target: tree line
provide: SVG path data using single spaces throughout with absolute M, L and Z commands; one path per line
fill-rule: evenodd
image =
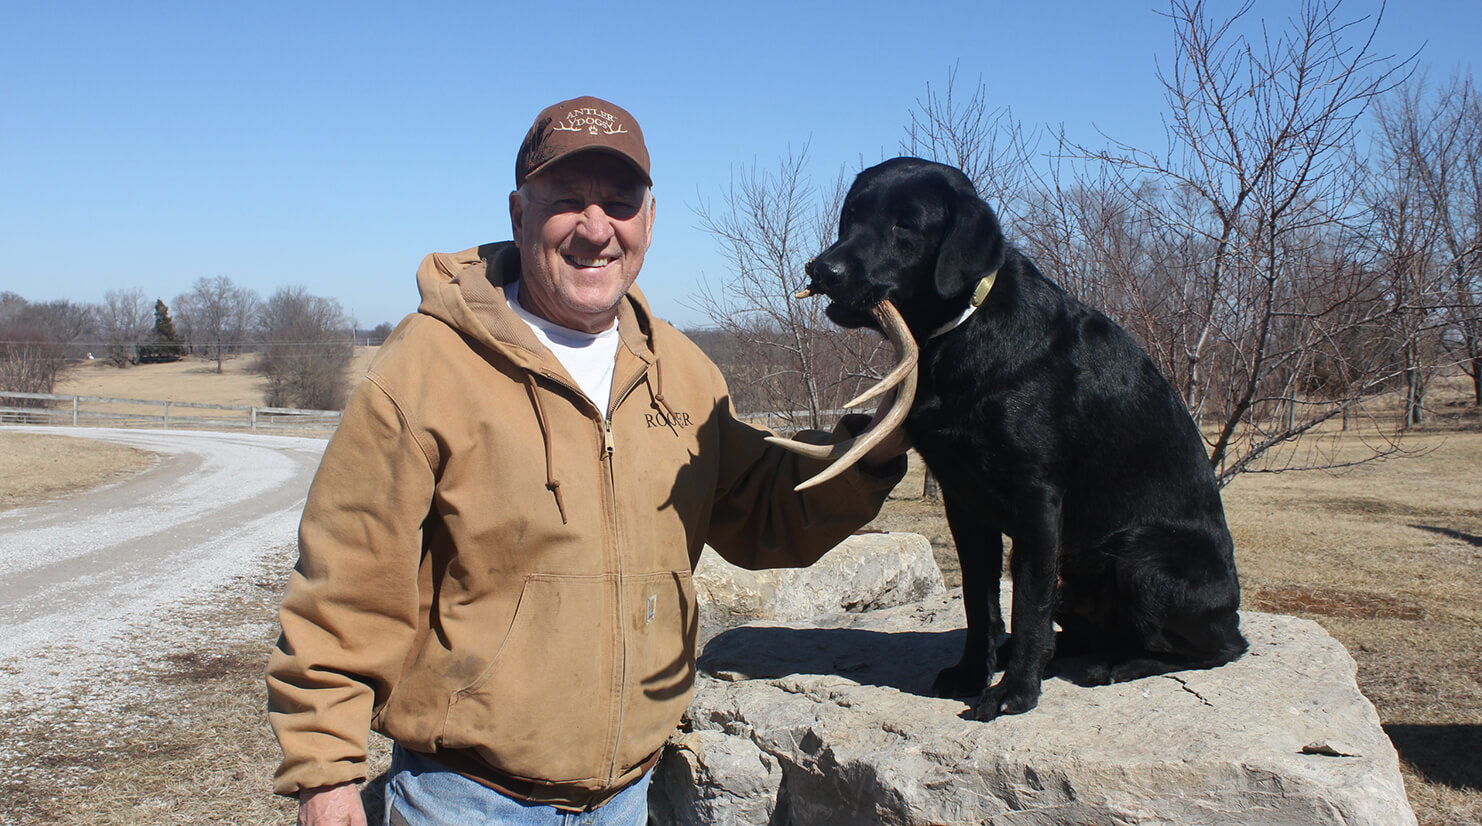
M 985 84 L 963 90 L 951 70 L 944 89 L 927 88 L 905 124 L 901 152 L 959 166 L 996 210 L 1011 240 L 1062 286 L 1115 319 L 1138 338 L 1202 426 L 1222 485 L 1241 472 L 1338 465 L 1395 453 L 1406 430 L 1429 416 L 1428 393 L 1437 375 L 1458 370 L 1470 378 L 1472 406 L 1482 405 L 1482 107 L 1470 75 L 1431 78 L 1414 55 L 1398 59 L 1373 52 L 1381 15 L 1344 17 L 1341 1 L 1305 0 L 1285 21 L 1254 20 L 1249 2 L 1223 17 L 1198 0 L 1172 0 L 1165 13 L 1175 44 L 1155 73 L 1164 91 L 1164 146 L 1138 147 L 1103 134 L 1095 144 L 1075 140 L 1061 129 L 1029 128 L 992 102 Z M 806 149 L 771 169 L 745 169 L 719 201 L 694 208 L 703 226 L 725 249 L 731 277 L 695 301 L 714 325 L 704 338 L 731 375 L 737 409 L 793 412 L 799 425 L 813 427 L 881 369 L 880 337 L 838 331 L 821 317 L 821 303 L 791 300 L 806 281 L 804 262 L 832 240 L 839 207 L 852 173 L 817 186 L 807 172 Z M 1311 450 L 1318 442 L 1299 438 L 1328 423 L 1364 437 L 1365 451 Z
M 0 390 L 51 394 L 58 378 L 67 365 L 98 357 L 118 366 L 178 359 L 190 355 L 212 359 L 219 374 L 226 359 L 251 353 L 253 370 L 268 378 L 263 402 L 269 406 L 341 410 L 350 390 L 349 368 L 356 338 L 351 321 L 336 300 L 309 294 L 303 286 L 283 287 L 265 298 L 224 276 L 204 277 L 168 304 L 136 288 L 107 291 L 101 303 L 90 304 L 64 300 L 32 302 L 13 292 L 0 293 Z M 379 343 L 391 330 L 385 323 L 369 333 L 366 340 Z

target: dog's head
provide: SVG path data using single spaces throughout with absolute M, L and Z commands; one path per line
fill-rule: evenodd
M 997 219 L 987 204 L 978 197 L 969 179 L 957 168 L 915 158 L 894 158 L 859 173 L 844 201 L 839 224 L 839 240 L 809 263 L 810 291 L 830 297 L 827 316 L 843 327 L 877 326 L 870 309 L 884 299 L 893 302 L 918 338 L 964 310 L 977 281 L 1003 264 L 1005 250 Z

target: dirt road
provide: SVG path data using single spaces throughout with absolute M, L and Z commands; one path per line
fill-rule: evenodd
M 190 629 L 175 609 L 183 604 L 210 598 L 225 584 L 259 569 L 269 554 L 283 555 L 293 545 L 299 512 L 325 443 L 322 439 L 225 433 L 104 429 L 26 428 L 30 431 L 105 440 L 157 453 L 162 458 L 155 467 L 121 482 L 53 503 L 0 513 L 0 713 L 21 711 L 44 716 L 54 702 L 76 702 L 80 696 L 98 696 L 99 683 L 118 685 L 138 660 L 187 643 Z

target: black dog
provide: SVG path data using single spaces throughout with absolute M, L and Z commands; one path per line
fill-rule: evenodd
M 839 240 L 809 264 L 810 290 L 829 296 L 828 316 L 843 327 L 880 326 L 870 309 L 882 301 L 894 303 L 920 348 L 918 388 L 903 427 L 939 483 L 962 568 L 969 634 L 961 661 L 939 673 L 933 688 L 941 696 L 978 696 L 972 712 L 982 720 L 1035 707 L 1051 656 L 1090 656 L 1094 665 L 1079 681 L 1094 684 L 1225 664 L 1247 649 L 1238 627 L 1239 586 L 1218 488 L 1195 423 L 1152 361 L 1124 329 L 1070 296 L 1005 241 L 993 213 L 960 170 L 918 159 L 897 158 L 861 172 L 843 203 Z M 1012 539 L 1012 638 L 1000 653 L 995 644 L 1004 630 L 998 587 L 1005 534 Z M 988 687 L 1001 653 L 1006 663 L 1003 679 Z

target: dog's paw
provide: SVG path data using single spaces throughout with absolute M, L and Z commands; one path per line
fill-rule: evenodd
M 990 721 L 1004 714 L 1018 714 L 1026 712 L 1037 706 L 1040 693 L 1039 681 L 1030 681 L 1026 683 L 1012 683 L 1006 678 L 995 685 L 984 690 L 970 710 L 973 718 L 982 721 Z
M 964 698 L 977 696 L 986 688 L 988 678 L 986 667 L 972 668 L 959 664 L 941 670 L 932 684 L 932 690 L 935 696 L 945 698 Z

